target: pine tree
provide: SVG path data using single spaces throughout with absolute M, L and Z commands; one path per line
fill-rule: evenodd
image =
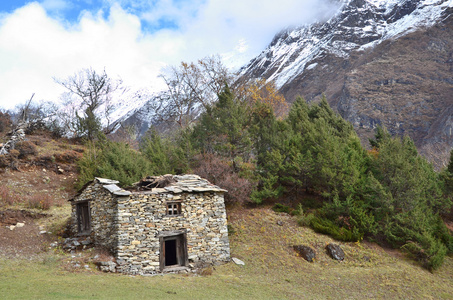
M 201 115 L 199 123 L 193 129 L 192 139 L 194 144 L 201 152 L 217 154 L 228 158 L 232 161 L 239 158 L 245 161 L 249 160 L 251 152 L 251 141 L 248 129 L 250 119 L 247 110 L 246 104 L 239 99 L 237 99 L 227 85 L 224 89 L 218 96 L 218 100 L 214 106 L 210 107 Z

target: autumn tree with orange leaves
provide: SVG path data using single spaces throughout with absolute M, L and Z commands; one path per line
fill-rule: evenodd
M 264 79 L 259 79 L 250 84 L 245 84 L 237 86 L 235 90 L 239 97 L 246 99 L 249 103 L 250 106 L 254 109 L 262 109 L 267 106 L 271 108 L 275 116 L 279 119 L 281 119 L 286 116 L 289 110 L 289 106 L 285 99 L 283 95 L 279 92 L 277 87 L 273 81 L 267 81 Z M 265 104 L 263 105 L 256 105 L 258 104 Z

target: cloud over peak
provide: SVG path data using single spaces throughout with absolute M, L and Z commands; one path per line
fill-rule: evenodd
M 0 12 L 0 80 L 2 87 L 0 91 L 0 107 L 11 108 L 16 103 L 25 101 L 35 92 L 35 98 L 56 101 L 62 90 L 51 78 L 64 78 L 83 68 L 105 69 L 109 75 L 115 78 L 120 76 L 128 86 L 158 89 L 163 86 L 157 77 L 162 67 L 168 64 L 177 64 L 181 61 L 192 61 L 209 55 L 221 54 L 232 67 L 239 67 L 261 51 L 271 40 L 274 34 L 284 27 L 312 22 L 326 14 L 330 14 L 338 8 L 329 1 L 301 0 L 281 0 L 277 2 L 268 0 L 254 1 L 233 0 L 227 1 L 205 0 L 190 1 L 179 0 L 137 1 L 128 0 L 118 1 L 109 0 L 99 1 L 94 0 L 86 1 L 45 0 L 40 2 L 32 2 L 7 13 Z

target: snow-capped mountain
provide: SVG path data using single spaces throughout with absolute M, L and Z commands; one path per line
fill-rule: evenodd
M 327 54 L 332 54 L 346 59 L 352 51 L 362 51 L 375 46 L 389 39 L 394 39 L 424 27 L 430 27 L 444 18 L 448 17 L 449 9 L 453 7 L 453 0 L 436 0 L 346 0 L 339 13 L 326 22 L 314 24 L 293 29 L 287 29 L 276 35 L 270 46 L 240 71 L 242 75 L 248 77 L 263 77 L 270 80 L 274 80 L 279 88 L 292 81 L 306 69 L 310 70 L 317 66 L 317 60 Z
M 453 142 L 453 0 L 346 0 L 336 15 L 324 22 L 284 30 L 276 35 L 270 45 L 240 71 L 243 79 L 263 78 L 274 81 L 289 102 L 293 102 L 296 96 L 301 95 L 308 101 L 316 100 L 324 93 L 332 107 L 353 124 L 362 139 L 364 145 L 368 146 L 367 140 L 374 134 L 374 128 L 379 125 L 387 127 L 391 133 L 398 135 L 411 135 L 420 151 L 439 166 L 446 161 Z

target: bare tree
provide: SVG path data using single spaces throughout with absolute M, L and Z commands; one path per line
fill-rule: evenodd
M 197 115 L 213 103 L 226 84 L 231 84 L 233 80 L 233 75 L 222 63 L 219 56 L 212 56 L 201 59 L 196 63 L 190 63 L 182 62 L 179 67 L 173 66 L 169 67 L 160 77 L 164 80 L 167 86 L 167 91 L 157 98 L 155 111 L 162 121 L 173 122 L 177 124 L 181 127 L 185 127 L 191 124 Z
M 23 104 L 17 105 L 15 108 L 15 113 L 11 114 L 15 117 L 12 118 L 14 125 L 17 129 L 23 129 L 26 133 L 30 133 L 38 129 L 49 128 L 50 124 L 56 115 L 57 107 L 55 103 L 48 101 L 43 101 L 37 102 L 33 100 L 35 94 L 33 93 L 29 100 Z
M 100 74 L 91 68 L 87 68 L 80 71 L 64 80 L 55 79 L 55 81 L 67 89 L 67 93 L 63 95 L 65 108 L 61 114 L 62 119 L 63 125 L 71 132 L 79 136 L 87 137 L 89 140 L 93 140 L 102 129 L 101 120 L 104 119 L 108 122 L 106 128 L 110 128 L 110 116 L 113 107 L 111 99 L 112 95 L 121 85 L 121 81 L 112 80 L 106 73 L 105 69 Z

